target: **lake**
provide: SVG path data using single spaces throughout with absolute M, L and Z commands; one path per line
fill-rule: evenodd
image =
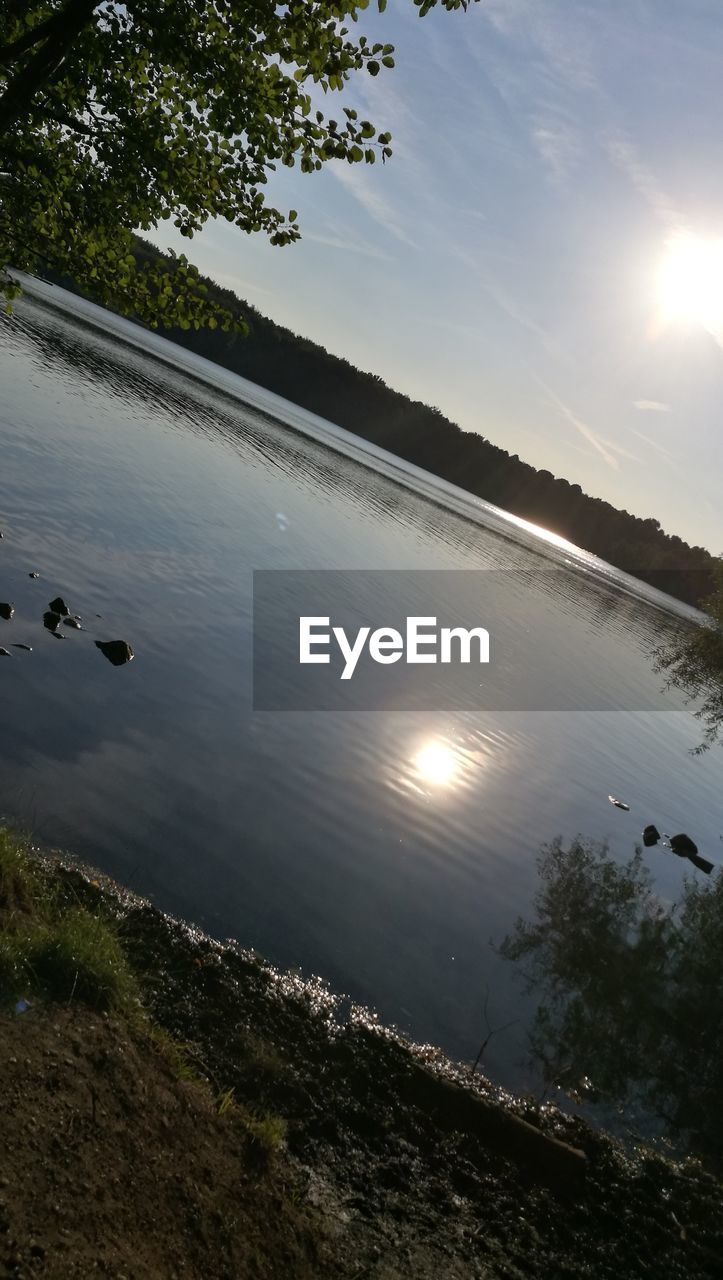
M 616 859 L 627 858 L 648 821 L 667 832 L 688 831 L 712 862 L 723 861 L 720 761 L 716 752 L 692 758 L 701 730 L 678 694 L 662 692 L 649 655 L 673 625 L 661 597 L 565 543 L 481 502 L 161 339 L 47 285 L 37 282 L 0 325 L 0 597 L 16 605 L 12 623 L 0 622 L 0 641 L 31 644 L 0 661 L 0 814 L 29 825 L 39 840 L 69 848 L 166 909 L 255 948 L 275 964 L 317 974 L 419 1040 L 438 1044 L 455 1057 L 473 1059 L 484 1033 L 483 1002 L 492 1025 L 517 1020 L 489 1043 L 483 1065 L 492 1078 L 513 1089 L 535 1087 L 524 1049 L 531 1004 L 492 947 L 530 907 L 537 883 L 536 856 L 542 842 L 579 833 L 609 842 Z M 559 692 L 540 687 L 540 709 L 473 711 L 460 702 L 445 710 L 254 711 L 252 704 L 252 572 L 256 570 L 504 570 L 494 618 L 511 638 L 537 633 L 565 666 L 568 710 L 559 709 Z M 689 865 L 659 847 L 645 853 L 663 899 L 676 900 Z M 84 631 L 67 633 L 62 644 L 42 625 L 42 612 L 59 592 L 83 618 Z M 94 638 L 129 640 L 137 656 L 130 666 L 113 669 L 92 644 Z M 630 814 L 612 807 L 610 793 L 629 803 Z M 459 573 L 457 592 L 479 579 Z M 513 706 L 513 662 L 505 675 Z

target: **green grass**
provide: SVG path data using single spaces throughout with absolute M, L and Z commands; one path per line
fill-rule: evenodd
M 223 1107 L 222 1114 L 231 1111 L 238 1117 L 245 1131 L 251 1151 L 260 1165 L 266 1165 L 282 1147 L 287 1133 L 287 1126 L 283 1117 L 270 1113 L 260 1113 L 242 1103 L 233 1100 L 233 1089 L 226 1094 L 222 1096 L 221 1103 Z
M 267 1164 L 284 1143 L 287 1125 L 281 1117 L 251 1107 L 235 1099 L 234 1090 L 212 1089 L 193 1059 L 192 1049 L 149 1020 L 140 1007 L 138 983 L 122 947 L 117 928 L 101 898 L 91 906 L 84 905 L 33 851 L 28 840 L 6 828 L 0 828 L 0 1006 L 11 1007 L 22 997 L 34 996 L 67 1004 L 78 1002 L 93 1009 L 119 1013 L 166 1061 L 176 1079 L 209 1091 L 218 1115 L 236 1118 L 245 1132 L 250 1151 L 261 1165 Z M 285 1066 L 272 1048 L 254 1036 L 249 1036 L 248 1052 L 251 1067 L 273 1078 L 283 1072 Z
M 78 1000 L 98 1010 L 130 1010 L 137 1001 L 136 983 L 120 945 L 113 922 L 82 906 L 61 901 L 44 866 L 33 854 L 26 839 L 6 829 L 0 829 L 0 1003 L 8 1004 L 31 993 L 66 1002 Z

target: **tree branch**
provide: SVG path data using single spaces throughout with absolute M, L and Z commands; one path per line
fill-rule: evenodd
M 72 46 L 82 31 L 90 22 L 100 0 L 68 0 L 68 2 L 52 19 L 53 29 L 60 32 L 58 39 L 49 40 L 47 31 L 43 42 L 27 63 L 8 83 L 0 99 L 0 138 L 30 110 L 34 97 L 40 90 L 53 82 Z

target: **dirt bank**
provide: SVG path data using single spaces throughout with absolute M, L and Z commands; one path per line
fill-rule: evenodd
M 214 942 L 65 858 L 42 863 L 56 918 L 81 911 L 111 930 L 132 980 L 121 1011 L 93 1009 L 92 988 L 82 995 L 71 954 L 65 986 L 28 992 L 0 979 L 5 1008 L 0 1017 L 0 1150 L 0 1275 L 152 1277 L 338 1277 L 351 1278 L 595 1277 L 713 1278 L 723 1255 L 723 1188 L 694 1162 L 675 1164 L 652 1152 L 625 1153 L 617 1143 L 554 1111 L 500 1095 L 483 1081 L 469 1089 L 465 1074 L 437 1052 L 410 1047 L 319 985 L 277 973 L 249 952 Z M 27 907 L 13 906 L 12 929 Z M 13 1012 L 20 996 L 30 1003 L 25 1012 Z M 10 920 L 7 896 L 0 923 Z

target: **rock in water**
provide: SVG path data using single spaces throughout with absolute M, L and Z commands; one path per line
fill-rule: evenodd
M 0 647 L 0 656 L 12 656 L 8 650 L 3 647 Z
M 682 857 L 692 857 L 698 854 L 698 850 L 697 846 L 689 836 L 683 832 L 670 838 L 670 845 L 673 852 Z
M 52 632 L 56 631 L 61 621 L 61 616 L 57 611 L 49 610 L 43 614 L 43 623 L 46 629 L 50 630 Z
M 694 866 L 698 869 L 709 875 L 714 870 L 714 864 L 698 855 L 689 855 L 689 859 Z
M 649 824 L 644 830 L 642 834 L 643 842 L 646 847 L 650 847 L 656 845 L 660 839 L 660 834 L 656 827 L 652 824 Z
M 0 618 L 8 621 L 13 617 L 14 611 L 14 604 L 4 602 L 0 604 Z
M 13 647 L 30 652 L 32 652 L 32 647 L 24 643 L 18 643 L 13 643 Z
M 32 579 L 38 579 L 40 576 L 39 572 L 35 571 L 31 571 L 28 576 Z
M 56 597 L 48 606 L 50 610 L 62 616 L 68 616 L 71 612 L 62 597 Z
M 67 617 L 63 618 L 63 623 L 67 626 L 74 629 L 83 629 L 80 620 L 74 617 Z
M 122 665 L 130 661 L 134 658 L 134 652 L 131 646 L 127 642 L 119 640 L 109 641 L 110 642 L 95 641 L 95 645 L 112 664 L 116 666 Z

